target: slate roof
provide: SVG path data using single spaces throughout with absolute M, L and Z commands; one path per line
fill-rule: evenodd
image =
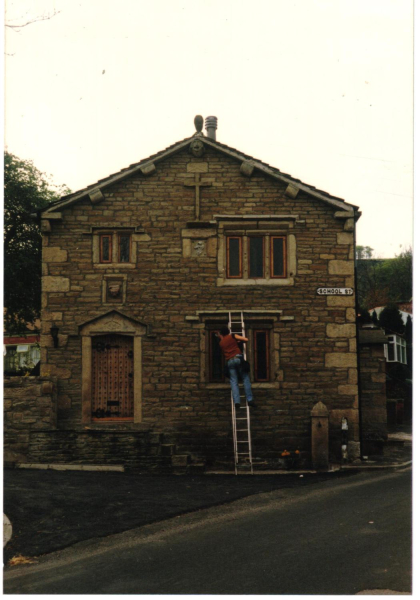
M 94 190 L 104 188 L 140 170 L 141 167 L 149 163 L 154 163 L 165 158 L 189 145 L 194 139 L 198 139 L 209 146 L 242 161 L 252 161 L 255 168 L 260 170 L 267 174 L 296 186 L 304 191 L 344 210 L 355 212 L 357 218 L 361 215 L 357 206 L 348 203 L 343 199 L 332 195 L 315 187 L 304 183 L 300 180 L 291 176 L 268 164 L 218 141 L 213 140 L 201 134 L 194 134 L 194 135 L 183 139 L 152 155 L 119 171 L 99 180 L 95 183 L 75 192 L 64 196 L 39 213 L 49 213 L 74 202 L 84 197 Z

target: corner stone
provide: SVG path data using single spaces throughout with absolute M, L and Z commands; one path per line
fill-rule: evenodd
M 329 274 L 334 275 L 354 275 L 354 264 L 352 261 L 336 260 L 331 260 L 328 265 Z
M 325 353 L 325 368 L 332 368 L 336 367 L 341 368 L 357 368 L 357 357 L 356 353 Z
M 69 291 L 70 287 L 70 282 L 69 278 L 62 277 L 56 276 L 44 276 L 42 279 L 42 288 L 43 292 L 65 292 Z

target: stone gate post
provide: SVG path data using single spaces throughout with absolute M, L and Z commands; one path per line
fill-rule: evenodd
M 312 465 L 315 470 L 328 470 L 329 462 L 329 413 L 327 408 L 320 400 L 313 408 L 311 412 L 311 437 Z

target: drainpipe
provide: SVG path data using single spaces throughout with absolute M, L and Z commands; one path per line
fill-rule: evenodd
M 356 336 L 357 358 L 357 367 L 358 385 L 359 407 L 359 426 L 360 448 L 360 458 L 364 457 L 363 438 L 362 406 L 362 392 L 361 388 L 360 365 L 360 360 L 359 329 L 357 319 L 358 296 L 357 277 L 356 254 L 356 216 L 355 214 L 354 223 L 354 271 L 355 291 L 356 325 Z

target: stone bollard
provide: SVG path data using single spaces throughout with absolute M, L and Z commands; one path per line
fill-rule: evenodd
M 329 413 L 327 408 L 320 400 L 313 408 L 311 412 L 311 417 L 312 433 L 311 437 L 312 463 L 313 468 L 317 470 L 328 470 L 329 464 Z

